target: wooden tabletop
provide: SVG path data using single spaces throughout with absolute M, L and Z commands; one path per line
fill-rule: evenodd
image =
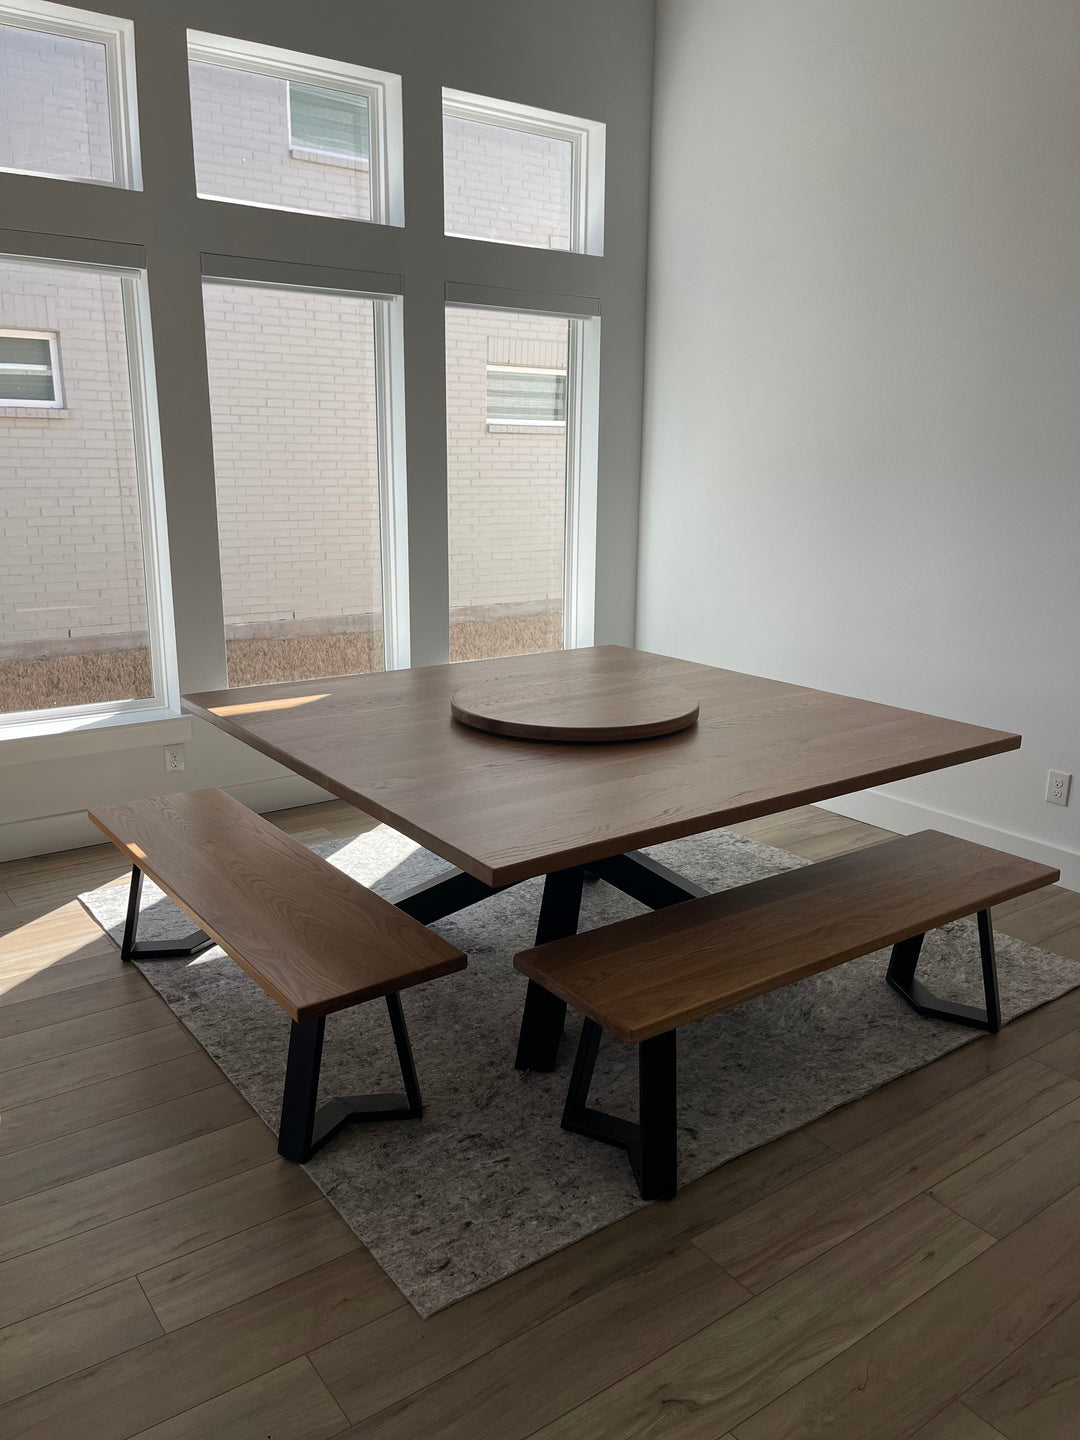
M 499 885 L 1018 748 L 1020 736 L 613 645 L 590 649 L 186 695 L 183 707 L 363 810 L 390 824 L 487 884 Z M 682 689 L 701 706 L 697 725 L 668 737 L 608 745 L 547 744 L 486 734 L 452 719 L 449 699 L 455 691 L 494 678 L 533 680 L 548 676 L 560 684 L 573 676 L 584 687 L 620 676 Z

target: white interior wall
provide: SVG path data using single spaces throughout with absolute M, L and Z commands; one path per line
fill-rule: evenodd
M 0 252 L 52 254 L 47 236 L 77 237 L 75 258 L 94 259 L 93 241 L 144 246 L 150 282 L 181 689 L 192 692 L 225 684 L 225 650 L 201 299 L 200 252 L 397 275 L 403 277 L 413 663 L 444 660 L 448 643 L 444 309 L 445 283 L 598 298 L 603 319 L 597 516 L 596 631 L 598 641 L 631 641 L 635 597 L 653 16 L 653 0 L 549 0 L 542 6 L 518 0 L 374 0 L 360 7 L 320 0 L 299 7 L 272 0 L 111 0 L 106 10 L 135 19 L 144 191 L 134 192 L 0 173 Z M 406 228 L 264 210 L 195 198 L 185 28 L 230 35 L 393 72 L 403 77 Z M 441 90 L 443 86 L 606 122 L 606 253 L 600 258 L 443 236 Z M 85 817 L 86 808 L 171 789 L 221 785 L 258 810 L 319 798 L 321 792 L 204 723 L 184 719 L 81 736 L 5 741 L 0 748 L 0 859 L 99 840 Z M 161 746 L 189 736 L 185 774 L 166 776 Z
M 1080 10 L 1063 0 L 667 0 L 658 9 L 638 642 L 642 647 L 1023 733 L 1023 750 L 837 802 L 837 809 L 905 831 L 934 826 L 1060 863 L 1066 883 L 1080 888 L 1080 793 L 1066 809 L 1044 803 L 1047 768 L 1080 773 Z

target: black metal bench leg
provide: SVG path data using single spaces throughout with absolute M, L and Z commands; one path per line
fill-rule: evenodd
M 520 1029 L 515 1064 L 517 1070 L 554 1071 L 565 1020 L 566 1004 L 534 981 L 530 979 Z M 540 945 L 575 934 L 577 930 L 584 879 L 584 867 L 572 867 L 546 876 L 535 944 Z
M 894 946 L 887 972 L 887 981 L 920 1015 L 952 1022 L 996 1034 L 1001 1023 L 994 942 L 990 909 L 982 909 L 977 915 L 985 1005 L 984 1009 L 942 1000 L 929 991 L 915 975 L 924 935 L 919 935 L 899 942 Z
M 295 1163 L 304 1163 L 347 1124 L 421 1118 L 422 1101 L 399 994 L 385 996 L 406 1093 L 337 1097 L 317 1106 L 325 1023 L 324 1017 L 291 1024 L 279 1136 L 278 1154 Z
M 137 942 L 136 936 L 143 879 L 143 874 L 138 866 L 133 866 L 129 890 L 129 896 L 121 952 L 122 961 L 185 958 L 192 958 L 214 945 L 215 941 L 204 930 L 196 930 L 182 939 L 156 942 Z
M 636 1170 L 641 1198 L 648 1200 L 674 1199 L 678 1188 L 677 1125 L 677 1070 L 676 1047 L 677 1031 L 672 1030 L 639 1043 L 639 1158 Z
M 601 1026 L 585 1017 L 563 1114 L 562 1128 L 626 1151 L 643 1200 L 671 1199 L 677 1194 L 677 1100 L 676 1031 L 670 1031 L 641 1043 L 638 1048 L 639 1090 L 639 1119 L 637 1124 L 588 1107 L 587 1101 L 602 1034 Z

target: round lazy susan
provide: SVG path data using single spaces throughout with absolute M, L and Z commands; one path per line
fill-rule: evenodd
M 561 684 L 547 680 L 494 680 L 463 688 L 451 696 L 451 712 L 455 719 L 474 728 L 498 735 L 537 741 L 603 743 L 649 739 L 671 734 L 692 726 L 698 719 L 699 703 L 682 690 L 625 679 L 607 680 L 567 681 Z

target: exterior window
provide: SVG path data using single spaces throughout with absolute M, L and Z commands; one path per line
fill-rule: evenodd
M 487 417 L 489 427 L 500 425 L 554 427 L 564 427 L 566 420 L 566 369 L 548 369 L 489 364 L 487 368 Z
M 400 77 L 346 63 L 188 31 L 190 95 L 197 192 L 203 198 L 334 217 L 403 225 Z
M 173 705 L 176 689 L 163 596 L 165 554 L 150 408 L 144 281 L 142 273 L 0 258 L 0 385 L 6 400 L 0 411 L 0 521 L 5 539 L 4 563 L 0 568 L 0 707 L 6 724 L 37 723 L 67 714 L 87 717 Z M 55 334 L 64 334 L 64 393 L 61 398 Z M 27 319 L 49 321 L 49 331 L 24 329 Z
M 134 76 L 133 22 L 35 0 L 0 0 L 0 169 L 130 188 L 140 187 Z
M 289 83 L 290 142 L 293 147 L 329 157 L 368 161 L 370 153 L 370 121 L 369 102 L 366 96 L 314 86 Z
M 603 254 L 605 125 L 458 91 L 443 90 L 444 224 L 445 234 L 533 247 Z
M 382 421 L 386 309 L 395 303 L 358 294 L 207 281 L 204 289 L 228 682 L 240 686 L 384 670 L 394 604 L 383 602 L 390 562 L 384 555 L 388 427 Z
M 60 384 L 56 334 L 0 329 L 0 406 L 59 408 L 63 403 Z

